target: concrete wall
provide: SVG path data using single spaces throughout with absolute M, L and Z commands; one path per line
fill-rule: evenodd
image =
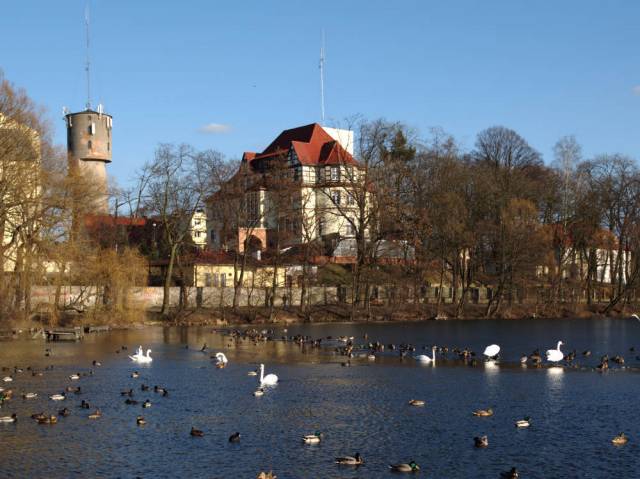
M 224 288 L 207 287 L 197 288 L 187 288 L 187 305 L 191 307 L 199 306 L 208 307 L 231 306 L 233 301 L 234 290 L 230 287 Z M 96 302 L 101 300 L 101 294 L 96 287 L 66 286 L 61 288 L 60 295 L 60 304 L 80 310 L 94 306 Z M 159 310 L 162 304 L 163 296 L 163 287 L 137 287 L 130 290 L 128 298 L 131 307 L 149 310 Z M 35 311 L 44 311 L 54 304 L 56 290 L 55 286 L 34 286 L 32 290 L 32 306 Z M 268 288 L 242 288 L 239 298 L 239 306 L 267 306 Z M 311 304 L 331 304 L 337 302 L 337 287 L 313 287 L 308 290 Z M 278 290 L 274 302 L 275 306 L 294 305 L 299 305 L 301 292 L 300 288 L 283 288 Z M 171 287 L 170 292 L 170 306 L 178 306 L 180 301 L 180 287 Z

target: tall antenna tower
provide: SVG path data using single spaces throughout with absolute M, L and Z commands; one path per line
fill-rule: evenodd
M 91 109 L 91 99 L 90 66 L 90 29 L 89 6 L 89 2 L 86 3 L 85 10 L 85 22 L 86 44 L 86 59 L 85 68 L 86 76 L 87 96 L 86 109 L 89 110 Z
M 324 68 L 325 54 L 324 50 L 325 38 L 324 29 L 322 29 L 322 36 L 320 54 L 319 68 L 320 70 L 320 78 L 321 100 L 321 120 L 323 124 L 325 120 L 325 110 L 324 87 Z

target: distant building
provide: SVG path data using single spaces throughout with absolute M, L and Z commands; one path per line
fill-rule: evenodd
M 21 251 L 27 237 L 32 238 L 38 234 L 40 219 L 38 213 L 40 206 L 41 191 L 40 176 L 41 156 L 39 135 L 35 130 L 10 119 L 0 113 L 0 237 L 2 238 L 0 259 L 3 272 L 12 272 L 19 268 Z
M 108 215 L 108 187 L 106 165 L 112 161 L 112 116 L 104 113 L 101 104 L 96 111 L 89 109 L 79 112 L 65 114 L 65 120 L 67 131 L 67 147 L 69 166 L 70 170 L 75 170 L 83 177 L 90 181 L 95 189 L 96 196 L 93 211 L 95 215 Z
M 277 242 L 281 248 L 328 238 L 354 238 L 357 226 L 358 199 L 366 203 L 368 194 L 364 186 L 364 169 L 353 157 L 353 131 L 325 128 L 316 123 L 283 131 L 263 152 L 245 152 L 238 172 L 228 185 L 210 199 L 208 207 L 209 245 L 211 249 L 233 249 L 242 252 L 246 243 L 251 250 L 262 251 L 274 247 Z M 225 198 L 234 195 L 242 197 L 236 207 L 236 221 L 230 220 L 234 207 L 225 204 Z
M 190 221 L 190 234 L 194 245 L 201 249 L 205 249 L 207 245 L 207 215 L 204 208 L 198 208 L 194 213 Z

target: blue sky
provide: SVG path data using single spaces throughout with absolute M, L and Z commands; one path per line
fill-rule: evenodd
M 151 158 L 158 142 L 188 142 L 199 148 L 214 148 L 234 158 L 246 150 L 262 150 L 281 130 L 321 120 L 318 60 L 322 28 L 326 33 L 326 124 L 340 124 L 353 115 L 401 121 L 423 133 L 435 125 L 453 134 L 467 148 L 472 148 L 476 134 L 484 128 L 501 124 L 517 130 L 551 162 L 553 144 L 562 135 L 575 134 L 586 156 L 612 151 L 640 157 L 640 136 L 637 125 L 640 97 L 640 57 L 640 2 L 626 1 L 401 1 L 196 1 L 91 0 L 92 97 L 114 115 L 113 160 L 108 172 L 125 185 L 140 165 Z M 46 106 L 55 125 L 57 142 L 65 143 L 61 106 L 76 110 L 84 108 L 86 95 L 84 71 L 84 0 L 3 0 L 0 18 L 0 66 L 8 79 L 25 88 L 36 101 Z M 201 133 L 199 128 L 211 123 L 227 126 L 216 133 Z

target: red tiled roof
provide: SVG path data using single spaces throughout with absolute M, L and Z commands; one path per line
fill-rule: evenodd
M 262 153 L 257 154 L 250 152 L 245 152 L 242 159 L 249 162 L 259 159 L 285 155 L 293 148 L 300 162 L 304 165 L 339 164 L 357 164 L 354 158 L 317 123 L 312 124 L 283 131 Z

